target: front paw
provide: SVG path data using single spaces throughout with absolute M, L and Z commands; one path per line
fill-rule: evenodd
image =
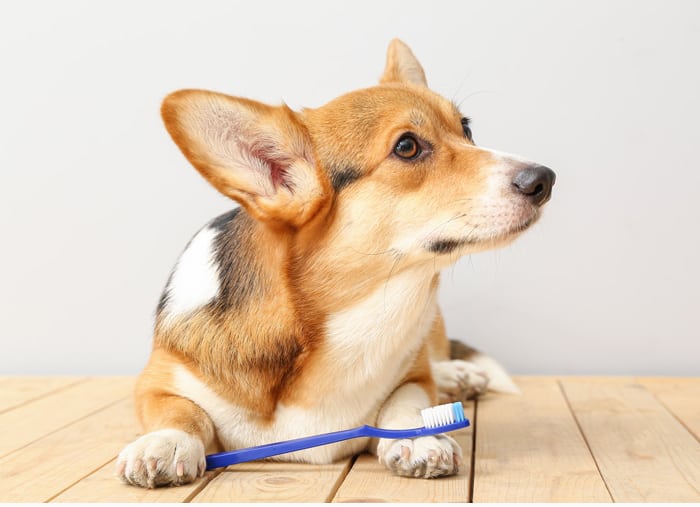
M 204 474 L 206 466 L 204 446 L 201 440 L 183 431 L 174 429 L 163 429 L 146 434 L 125 447 L 117 458 L 117 475 L 123 482 L 137 486 L 152 488 L 169 485 L 180 485 L 192 482 L 196 477 Z
M 379 461 L 396 474 L 401 476 L 425 478 L 431 478 L 456 474 L 462 461 L 462 449 L 450 436 L 440 434 L 433 436 L 418 437 L 413 439 L 394 440 L 380 439 L 377 449 Z

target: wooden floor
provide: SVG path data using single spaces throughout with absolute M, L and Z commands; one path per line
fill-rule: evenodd
M 628 378 L 518 377 L 522 395 L 490 395 L 466 406 L 473 427 L 454 433 L 464 449 L 466 463 L 458 476 L 432 480 L 398 478 L 391 475 L 368 454 L 329 466 L 259 463 L 239 465 L 207 476 L 187 487 L 146 490 L 123 485 L 114 477 L 114 458 L 122 447 L 139 435 L 131 397 L 133 378 L 48 378 L 0 377 L 0 501 L 109 502 L 237 502 L 246 501 L 325 502 L 404 501 L 482 502 L 561 501 L 602 502 L 700 501 L 700 378 Z

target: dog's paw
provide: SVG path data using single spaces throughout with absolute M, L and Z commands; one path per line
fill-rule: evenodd
M 380 439 L 377 449 L 378 458 L 388 469 L 401 476 L 425 478 L 432 478 L 456 474 L 462 461 L 462 449 L 450 436 L 440 434 L 433 436 L 418 437 L 413 439 L 394 440 Z
M 190 483 L 198 477 L 203 475 L 206 467 L 205 450 L 202 442 L 197 438 L 183 431 L 174 429 L 163 429 L 146 434 L 125 447 L 117 458 L 117 475 L 123 482 L 137 486 L 152 488 L 169 485 L 180 485 Z
M 489 384 L 489 376 L 487 372 L 472 362 L 461 360 L 450 360 L 436 362 L 432 364 L 432 371 L 437 387 L 440 400 L 440 404 L 455 401 L 464 401 L 475 397 L 485 392 Z

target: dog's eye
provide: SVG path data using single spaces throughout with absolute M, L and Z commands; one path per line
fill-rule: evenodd
M 472 132 L 470 126 L 470 119 L 465 117 L 461 119 L 461 122 L 464 134 L 466 138 L 473 142 Z
M 420 147 L 416 139 L 411 135 L 408 134 L 401 137 L 396 144 L 394 148 L 394 152 L 398 157 L 409 160 L 414 159 L 420 155 L 421 151 Z

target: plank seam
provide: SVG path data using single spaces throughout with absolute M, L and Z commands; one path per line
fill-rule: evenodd
M 598 473 L 605 487 L 612 502 L 616 501 L 605 478 L 601 470 L 598 462 L 593 452 L 589 442 L 576 414 L 567 395 L 561 380 L 557 379 L 557 384 L 575 423 L 580 434 L 584 441 L 587 448 L 596 467 Z
M 222 473 L 224 473 L 225 469 L 212 470 L 210 474 L 206 474 L 202 479 L 201 484 L 186 497 L 182 501 L 182 503 L 189 503 L 205 489 L 211 482 L 215 478 Z
M 75 486 L 80 482 L 97 472 L 109 464 L 115 461 L 117 457 L 113 457 L 101 465 L 91 471 L 87 473 L 79 479 L 75 481 L 61 490 L 54 494 L 44 501 L 44 503 L 49 503 L 62 494 Z
M 695 434 L 695 432 L 678 416 L 674 412 L 654 391 L 649 389 L 643 382 L 635 381 L 644 388 L 670 415 L 680 423 L 682 427 L 688 431 L 699 443 L 700 441 L 700 435 Z
M 478 397 L 474 401 L 472 432 L 472 445 L 470 461 L 469 485 L 467 502 L 472 503 L 474 502 L 474 488 L 475 474 L 476 454 L 477 436 L 476 438 L 477 430 L 478 404 Z
M 1 410 L 0 411 L 0 415 L 27 405 L 41 399 L 60 392 L 64 390 L 85 382 L 89 380 L 89 377 L 83 377 L 85 378 L 80 378 L 73 382 L 65 385 L 45 392 L 39 395 L 33 397 Z
M 31 441 L 5 454 L 0 455 L 0 459 L 3 459 L 23 450 L 27 447 L 36 443 L 48 436 L 63 430 L 113 406 L 129 398 L 132 395 L 126 395 L 87 414 L 64 425 L 54 429 Z
M 336 479 L 334 483 L 331 488 L 331 490 L 325 500 L 325 503 L 332 503 L 335 498 L 338 491 L 342 485 L 345 479 L 354 465 L 359 455 L 354 455 L 347 461 L 346 465 L 343 470 Z

